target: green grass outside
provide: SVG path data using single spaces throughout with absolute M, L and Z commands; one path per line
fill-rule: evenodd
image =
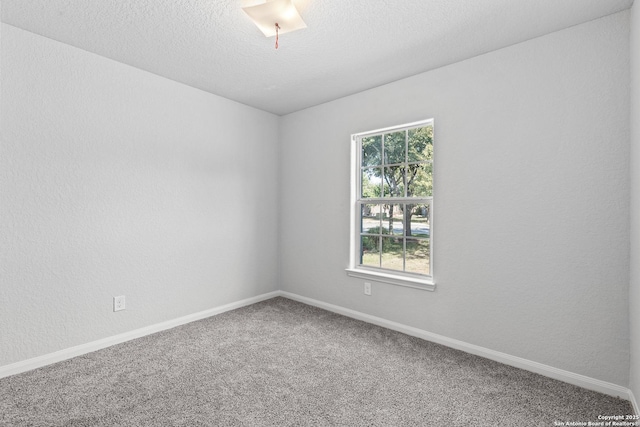
M 403 271 L 403 253 L 402 239 L 386 238 L 383 245 L 382 261 L 380 255 L 378 249 L 364 250 L 362 263 L 366 266 L 380 267 L 393 270 Z M 418 274 L 430 274 L 429 269 L 429 240 L 423 239 L 415 241 L 407 242 L 407 247 L 405 271 Z

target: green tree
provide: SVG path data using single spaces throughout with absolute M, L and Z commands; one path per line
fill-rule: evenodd
M 381 190 L 380 185 L 377 185 L 371 182 L 370 176 L 367 174 L 363 174 L 361 183 L 362 187 L 362 197 L 367 198 L 377 198 L 381 197 Z
M 433 126 L 426 126 L 405 131 L 393 132 L 384 135 L 384 142 L 381 134 L 363 138 L 362 142 L 363 156 L 363 166 L 367 168 L 364 175 L 374 176 L 382 180 L 378 190 L 384 197 L 425 197 L 432 196 L 433 178 L 432 170 L 433 146 Z M 406 235 L 411 236 L 411 221 L 413 215 L 423 210 L 423 206 L 417 206 L 413 204 L 406 204 L 403 211 Z M 388 231 L 393 234 L 394 204 L 388 205 L 389 212 Z

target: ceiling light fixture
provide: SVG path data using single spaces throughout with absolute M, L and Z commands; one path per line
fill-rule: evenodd
M 282 34 L 305 28 L 307 27 L 292 1 L 293 0 L 266 0 L 264 3 L 242 8 L 253 21 L 266 37 L 276 36 L 275 48 L 278 49 L 278 42 L 279 34 Z

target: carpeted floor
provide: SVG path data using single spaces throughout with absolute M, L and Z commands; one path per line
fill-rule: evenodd
M 535 374 L 282 298 L 276 298 L 32 371 L 0 380 L 0 426 L 552 426 L 559 422 L 596 422 L 599 415 L 633 414 L 629 402 L 586 390 Z

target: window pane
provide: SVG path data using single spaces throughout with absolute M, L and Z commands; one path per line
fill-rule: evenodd
M 360 259 L 361 265 L 377 267 L 380 267 L 380 262 L 379 241 L 380 237 L 370 236 L 361 236 L 360 255 Z
M 366 198 L 381 197 L 382 177 L 382 168 L 366 168 L 362 169 L 361 178 L 361 197 Z
M 424 164 L 411 164 L 408 166 L 407 177 L 407 197 L 432 197 L 433 181 L 433 166 L 430 162 Z
M 406 162 L 406 144 L 405 131 L 400 131 L 398 132 L 390 133 L 384 135 L 384 154 L 385 152 L 384 160 L 385 164 L 397 164 Z
M 429 210 L 431 205 L 427 204 L 422 204 L 416 205 L 406 204 L 408 213 L 406 217 L 406 221 L 409 225 L 407 228 L 407 236 L 420 237 L 425 238 L 430 236 Z
M 429 267 L 429 249 L 430 243 L 429 239 L 416 239 L 408 238 L 406 244 L 406 271 L 408 272 L 427 275 L 430 274 Z
M 372 166 L 381 165 L 382 137 L 381 135 L 374 135 L 376 136 L 363 137 L 361 141 L 362 147 L 362 166 Z
M 382 253 L 381 268 L 403 271 L 404 268 L 403 263 L 403 238 L 383 237 L 382 246 Z
M 382 234 L 398 235 L 400 236 L 404 235 L 404 219 L 403 204 L 392 204 L 388 206 L 388 212 L 385 220 L 382 225 L 386 229 L 387 233 Z
M 384 197 L 404 197 L 405 179 L 405 168 L 401 166 L 393 166 L 384 168 Z
M 381 221 L 384 211 L 383 205 L 377 204 L 362 204 L 361 207 L 361 233 L 380 234 Z
M 397 271 L 400 277 L 403 272 L 430 276 L 430 251 L 431 233 L 430 222 L 433 187 L 433 124 L 431 120 L 421 122 L 397 127 L 387 131 L 374 131 L 367 134 L 355 134 L 356 142 L 359 152 L 356 161 L 358 188 L 355 189 L 357 202 L 354 207 L 358 216 L 355 231 L 356 245 L 354 257 L 359 261 L 358 265 L 375 269 Z
M 408 162 L 418 162 L 432 160 L 433 156 L 433 126 L 428 126 L 425 127 L 408 130 Z

